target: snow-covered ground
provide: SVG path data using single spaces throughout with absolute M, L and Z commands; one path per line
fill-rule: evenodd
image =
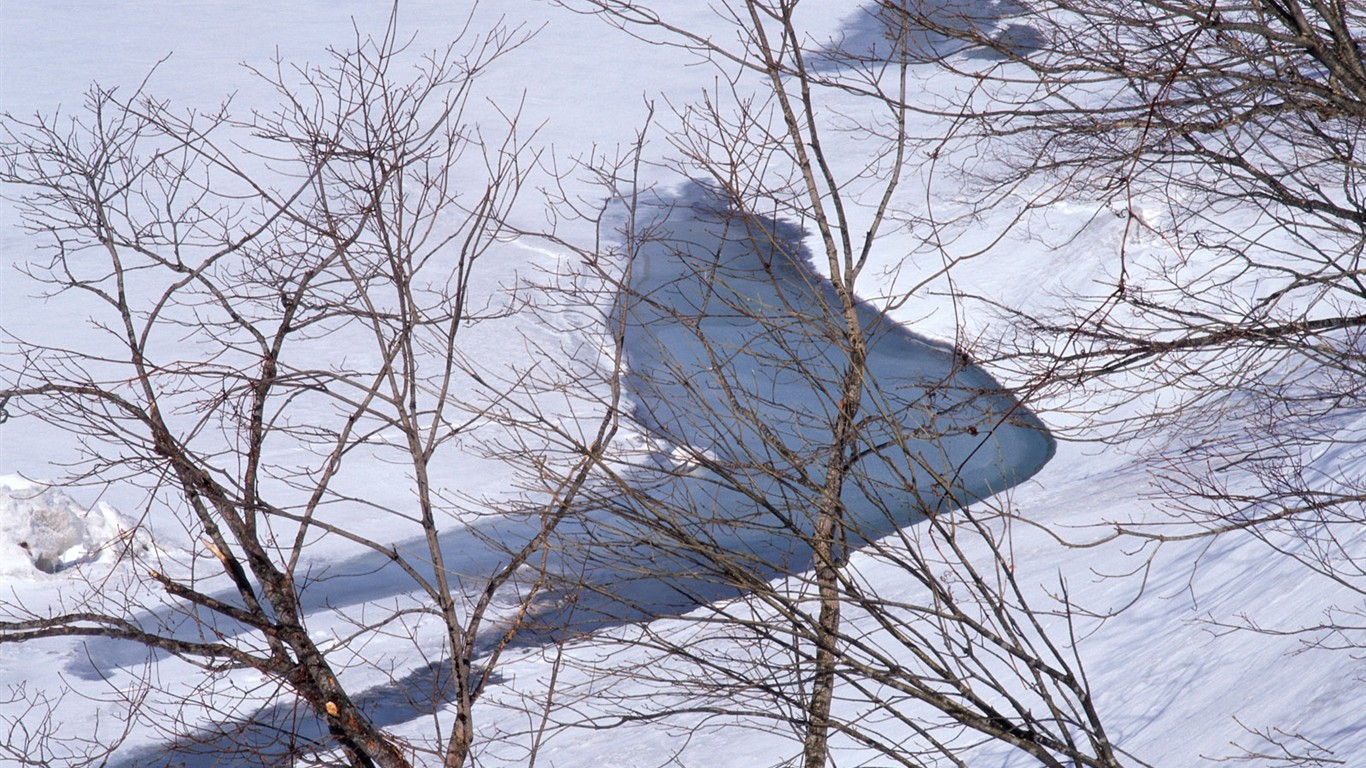
M 1137 460 L 1144 447 L 1060 440 L 1050 463 L 1037 467 L 1052 445 L 1028 444 L 1017 471 L 1032 478 L 1008 491 L 1009 505 L 1025 519 L 1011 530 L 1015 576 L 1039 600 L 1065 586 L 1075 604 L 1113 617 L 1086 622 L 1077 649 L 1115 743 L 1153 766 L 1183 766 L 1218 757 L 1273 750 L 1253 731 L 1302 735 L 1342 765 L 1366 765 L 1366 711 L 1359 700 L 1366 676 L 1355 654 L 1310 646 L 1298 636 L 1226 631 L 1243 623 L 1288 630 L 1318 623 L 1329 608 L 1349 602 L 1352 593 L 1246 534 L 1168 544 L 1156 550 L 1120 541 L 1085 548 L 1063 547 L 1044 527 L 1082 544 L 1104 537 L 1101 521 L 1158 519 L 1164 513 L 1149 474 Z M 100 3 L 4 1 L 0 16 L 0 105 L 14 115 L 75 111 L 89 83 L 134 88 L 155 68 L 147 89 L 181 104 L 208 107 L 228 96 L 250 108 L 268 95 L 239 63 L 321 60 L 328 45 L 346 49 L 360 31 L 382 29 L 388 8 L 376 3 L 201 2 L 167 7 L 146 0 Z M 501 19 L 539 32 L 480 79 L 482 118 L 513 104 L 565 169 L 573 157 L 615 152 L 633 143 L 653 99 L 681 105 L 715 84 L 716 73 L 680 50 L 634 40 L 598 20 L 537 2 L 488 3 L 472 11 L 467 2 L 403 1 L 398 24 L 417 35 L 415 50 L 438 45 L 467 24 L 477 29 Z M 112 556 L 123 546 L 167 553 L 194 546 L 164 508 L 133 484 L 46 489 L 81 452 L 69 436 L 28 417 L 0 423 L 0 603 L 58 612 L 81 590 L 115 591 L 134 582 Z M 54 640 L 0 647 L 0 716 L 13 725 L 8 741 L 47 729 L 49 752 L 31 758 L 60 765 L 126 735 L 126 746 L 112 765 L 153 764 L 166 735 L 141 720 L 125 735 L 129 707 L 168 707 L 138 684 L 144 678 L 203 705 L 178 714 L 216 723 L 247 715 L 294 726 L 306 737 L 316 725 L 284 704 L 261 711 L 216 711 L 235 691 L 196 691 L 194 667 L 111 641 Z M 1039 212 L 1037 223 L 983 256 L 955 265 L 953 279 L 1016 306 L 1042 306 L 1050 290 L 1079 285 L 1100 274 L 1125 236 L 1123 224 L 1083 200 Z M 700 716 L 612 729 L 549 729 L 539 762 L 553 766 L 778 765 L 800 750 L 787 736 Z M 478 714 L 482 765 L 524 764 L 543 708 L 554 722 L 592 710 L 592 701 L 567 701 L 561 719 L 548 690 L 582 691 L 592 666 L 621 671 L 650 658 L 626 644 L 572 646 L 559 653 L 535 645 L 511 650 Z M 34 252 L 8 205 L 0 210 L 0 326 L 20 338 L 77 344 L 90 330 L 78 301 L 37 298 L 35 286 L 15 270 Z M 337 548 L 316 555 L 351 576 L 314 595 L 312 632 L 342 637 L 370 603 L 391 610 L 417 600 L 384 565 Z M 417 737 L 429 732 L 433 719 L 376 670 L 389 663 L 393 678 L 418 680 L 441 667 L 414 655 L 411 636 L 378 634 L 351 652 L 377 665 L 355 677 L 395 734 Z M 504 243 L 483 285 L 492 289 L 574 260 L 572 254 L 540 240 Z M 918 283 L 944 266 L 939 256 L 902 260 L 920 247 L 908 232 L 890 232 L 873 256 L 886 293 Z M 892 313 L 919 334 L 952 343 L 964 329 L 959 310 L 930 283 Z M 579 332 L 522 318 L 472 335 L 479 356 L 526 363 L 531 345 L 507 343 L 505 333 L 554 340 Z M 472 449 L 438 471 L 472 496 L 495 494 L 516 482 L 515 472 Z M 823 3 L 803 21 L 818 40 L 840 34 L 856 3 Z M 902 594 L 895 568 L 873 556 L 857 555 L 852 565 L 889 600 Z M 681 433 L 676 446 L 653 446 L 682 466 L 727 449 L 726 445 L 698 445 Z M 704 3 L 674 3 L 672 17 L 691 29 L 724 31 Z M 1359 475 L 1364 457 L 1345 450 L 1316 458 L 1319 473 Z M 974 754 L 972 766 L 1026 765 L 1021 756 L 989 745 Z M 643 182 L 683 195 L 685 184 L 662 165 L 647 165 Z M 543 226 L 542 200 L 528 193 L 514 214 L 528 230 Z M 642 681 L 623 678 L 609 691 L 617 702 L 653 693 Z M 204 758 L 182 757 L 187 765 L 214 765 L 214 749 L 236 744 L 232 733 L 207 739 Z M 445 548 L 467 554 L 468 574 L 481 573 L 476 544 L 453 535 Z M 694 628 L 667 616 L 650 628 L 681 643 Z M 839 765 L 880 764 L 876 755 L 840 743 Z M 899 366 L 912 346 L 948 354 L 897 330 L 894 353 Z M 860 145 L 854 141 L 832 154 L 842 168 L 860 167 Z M 566 223 L 560 236 L 587 244 L 595 234 L 582 223 Z M 1067 412 L 1041 413 L 1065 439 L 1074 420 Z M 590 179 L 567 177 L 569 194 L 601 195 Z M 912 181 L 901 194 L 904 205 L 918 211 L 924 187 Z M 647 366 L 654 351 L 628 348 L 628 364 Z M 656 417 L 682 421 L 664 391 Z M 644 151 L 650 161 L 668 157 L 667 143 L 655 140 Z M 267 690 L 260 679 L 235 677 L 238 691 Z M 978 244 L 969 231 L 950 247 L 968 253 Z M 1348 550 L 1366 547 L 1364 531 L 1339 543 Z M 717 655 L 744 651 L 712 637 Z M 987 319 L 972 319 L 972 333 L 992 333 Z M 1045 225 L 1055 227 L 1066 249 L 1055 250 Z M 363 509 L 351 512 L 358 527 L 370 524 Z M 983 476 L 973 493 L 1000 480 Z M 629 640 L 630 625 L 609 630 Z M 694 354 L 670 341 L 674 356 Z M 1088 221 L 1086 238 L 1069 236 Z M 1366 431 L 1366 420 L 1341 429 Z

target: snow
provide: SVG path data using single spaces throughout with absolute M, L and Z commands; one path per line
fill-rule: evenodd
M 1151 765 L 1175 766 L 1269 747 L 1253 731 L 1299 733 L 1350 765 L 1366 753 L 1366 710 L 1359 704 L 1364 675 L 1355 655 L 1314 645 L 1314 637 L 1228 631 L 1247 622 L 1287 631 L 1320 622 L 1333 608 L 1353 604 L 1351 590 L 1314 574 L 1250 534 L 1140 548 L 1121 540 L 1073 549 L 1027 523 L 1033 521 L 1084 545 L 1106 537 L 1105 521 L 1159 519 L 1167 512 L 1139 459 L 1145 445 L 1106 446 L 1067 439 L 1075 420 L 1059 406 L 1040 415 L 1063 439 L 1053 442 L 1030 416 L 973 439 L 991 446 L 963 477 L 962 502 L 1000 491 L 1024 519 L 1011 529 L 1017 578 L 1041 601 L 1065 584 L 1076 603 L 1109 616 L 1083 621 L 1078 650 L 1116 742 Z M 74 109 L 91 81 L 133 89 L 156 66 L 148 90 L 184 104 L 212 106 L 230 94 L 245 106 L 265 98 L 259 83 L 237 65 L 321 59 L 326 46 L 350 46 L 357 32 L 382 26 L 386 3 L 198 2 L 178 5 L 174 13 L 151 1 L 21 3 L 5 0 L 0 27 L 0 102 L 14 115 Z M 418 46 L 436 44 L 469 22 L 475 29 L 504 17 L 539 34 L 488 73 L 480 92 L 504 105 L 519 104 L 561 163 L 630 145 L 657 93 L 678 104 L 714 84 L 714 70 L 692 63 L 684 52 L 631 39 L 597 20 L 536 3 L 469 8 L 468 2 L 402 2 L 400 26 L 417 33 Z M 175 565 L 189 546 L 174 518 L 135 484 L 59 489 L 28 478 L 55 479 L 83 450 L 70 437 L 25 417 L 0 424 L 0 604 L 41 614 L 60 611 L 131 582 L 130 564 L 115 565 L 120 547 Z M 78 756 L 85 741 L 110 742 L 129 718 L 127 703 L 148 667 L 169 698 L 188 697 L 194 706 L 178 711 L 156 696 L 148 703 L 200 723 L 228 723 L 230 713 L 317 734 L 317 723 L 270 699 L 270 683 L 244 674 L 202 690 L 195 667 L 109 640 L 0 645 L 0 717 L 37 728 L 29 703 L 63 696 L 55 733 L 71 751 L 45 756 L 54 763 Z M 668 664 L 629 642 L 637 630 L 688 643 L 697 626 L 679 617 L 710 610 L 695 600 L 661 593 L 658 582 L 624 579 L 619 566 L 595 564 L 594 584 L 630 590 L 634 613 L 609 600 L 594 606 L 609 642 L 514 647 L 503 661 L 478 715 L 484 765 L 523 764 L 551 690 L 607 690 L 621 703 L 669 695 L 624 672 L 641 665 Z M 406 632 L 372 634 L 363 646 L 341 643 L 368 614 L 420 603 L 393 566 L 330 541 L 318 548 L 316 568 L 332 577 L 305 594 L 311 629 L 357 659 L 351 680 L 399 736 L 421 737 L 446 705 L 407 702 L 384 670 L 419 691 L 442 668 L 416 653 Z M 1107 269 L 1105 256 L 1126 243 L 1124 224 L 1099 203 L 1077 200 L 1052 206 L 987 256 L 954 264 L 953 279 L 1014 305 L 1042 307 L 1050 292 L 1088 285 Z M 549 729 L 541 760 L 556 765 L 776 765 L 797 751 L 789 737 L 725 718 L 696 716 L 613 729 Z M 669 443 L 635 444 L 633 461 L 655 460 L 681 499 L 707 484 L 707 465 L 734 457 L 756 438 L 750 433 L 722 443 L 697 412 L 678 410 L 680 380 L 642 375 L 678 363 L 688 372 L 704 367 L 694 338 L 675 329 L 628 337 L 627 362 L 642 420 L 670 437 Z M 881 320 L 875 365 L 882 381 L 960 380 L 964 388 L 995 389 L 1009 371 L 954 368 L 948 344 L 969 331 L 932 280 L 891 314 L 911 329 Z M 33 251 L 6 204 L 0 224 L 0 317 L 7 335 L 81 343 L 92 331 L 78 302 L 42 299 L 15 269 Z M 584 323 L 563 317 L 558 327 L 519 320 L 472 335 L 479 357 L 515 365 L 531 363 L 542 348 L 574 348 Z M 499 561 L 495 543 L 523 541 L 535 528 L 526 520 L 491 520 L 449 529 L 441 546 L 473 587 Z M 729 301 L 775 304 L 783 291 L 820 281 L 802 250 L 798 223 L 769 222 L 788 246 L 785 281 L 748 280 L 734 259 Z M 710 214 L 680 220 L 671 205 L 704 194 L 660 165 L 647 167 L 642 187 L 656 186 L 672 239 L 723 247 Z M 944 265 L 905 232 L 892 233 L 874 256 L 887 275 L 886 294 L 928 278 Z M 506 244 L 492 286 L 573 260 L 572 254 L 531 239 Z M 453 484 L 469 481 L 472 495 L 493 494 L 516 480 L 473 446 L 440 470 Z M 816 35 L 869 35 L 869 19 L 830 2 L 805 17 Z M 916 598 L 892 564 L 863 552 L 853 566 L 886 597 Z M 1322 477 L 1359 477 L 1366 464 L 1357 446 L 1337 445 L 1307 459 Z M 689 272 L 664 248 L 631 278 L 639 291 L 657 290 Z M 139 719 L 113 765 L 156 759 L 166 735 Z M 742 543 L 773 563 L 775 580 L 808 557 L 752 535 Z M 755 379 L 775 383 L 770 402 L 819 408 L 801 382 L 782 383 L 766 372 Z M 671 17 L 700 30 L 716 25 L 705 3 L 680 3 Z M 229 728 L 185 765 L 216 766 L 213 749 L 251 744 Z M 1020 756 L 990 745 L 974 753 L 973 766 L 1025 766 Z M 697 640 L 718 657 L 742 658 L 750 649 L 723 636 Z M 612 712 L 612 706 L 570 700 L 551 719 Z M 223 711 L 242 688 L 260 692 L 262 710 Z M 544 212 L 531 194 L 517 213 L 529 229 L 544 224 Z M 723 329 L 719 319 L 709 328 L 721 342 L 753 337 L 752 325 Z M 843 743 L 839 764 L 878 764 L 877 756 Z M 174 626 L 174 614 L 131 591 L 129 600 Z M 1011 399 L 1003 394 L 976 417 L 1001 421 Z M 338 511 L 339 521 L 381 527 L 362 510 Z M 924 187 L 907 183 L 905 209 L 918 211 Z M 591 519 L 561 532 L 567 539 L 596 534 Z M 566 603 L 554 593 L 536 607 L 549 618 Z M 602 190 L 571 176 L 571 192 L 591 198 Z M 694 283 L 672 295 L 676 308 L 698 299 Z M 1366 548 L 1366 530 L 1341 540 L 1348 550 Z M 566 239 L 591 237 L 582 223 L 566 222 Z M 791 439 L 803 438 L 798 419 L 779 418 Z M 858 146 L 852 142 L 840 166 L 858 167 Z M 971 333 L 992 333 L 989 318 L 972 318 Z M 655 162 L 670 152 L 660 140 L 646 147 Z M 979 245 L 969 231 L 953 246 L 969 252 Z M 1359 436 L 1366 419 L 1334 427 Z M 406 531 L 395 537 L 400 547 L 421 547 Z M 420 640 L 432 628 L 417 622 L 407 632 Z M 949 86 L 925 84 L 927 94 L 950 94 Z M 638 321 L 655 329 L 662 317 L 645 314 Z
M 51 574 L 82 565 L 99 562 L 111 564 L 119 559 L 120 549 L 132 545 L 146 552 L 151 545 L 145 534 L 136 531 L 134 522 L 103 503 L 97 503 L 92 510 L 84 508 L 63 490 L 42 486 L 17 476 L 0 475 L 0 574 L 13 578 L 32 578 L 35 571 Z

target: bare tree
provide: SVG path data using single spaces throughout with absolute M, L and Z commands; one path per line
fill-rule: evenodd
M 1103 288 L 1068 294 L 1042 312 L 1008 308 L 1024 332 L 1022 343 L 1001 351 L 1074 410 L 1092 413 L 1090 434 L 1116 440 L 1152 438 L 1155 470 L 1174 514 L 1156 526 L 1122 525 L 1121 533 L 1156 540 L 1239 532 L 1257 537 L 1359 595 L 1366 594 L 1362 563 L 1351 544 L 1363 521 L 1366 481 L 1358 464 L 1340 458 L 1362 445 L 1363 340 L 1366 327 L 1366 288 L 1361 267 L 1366 234 L 1361 152 L 1366 120 L 1365 10 L 1359 3 L 1277 0 L 1248 2 L 1083 2 L 1050 0 L 1010 5 L 1013 14 L 987 21 L 925 11 L 928 4 L 887 4 L 885 13 L 932 29 L 956 51 L 977 50 L 980 56 L 940 56 L 938 66 L 972 76 L 981 98 L 958 113 L 963 137 L 987 147 L 991 162 L 972 167 L 985 206 L 1025 199 L 1031 207 L 1062 199 L 1088 201 L 1119 218 L 1124 230 Z M 1304 629 L 1337 644 L 1361 647 L 1357 606 L 1343 606 L 1342 621 Z
M 91 342 L 57 346 L 5 339 L 1 396 L 13 418 L 4 429 L 38 418 L 67 430 L 86 446 L 72 483 L 144 482 L 151 503 L 175 509 L 195 550 L 129 554 L 138 578 L 117 589 L 93 588 L 73 606 L 41 611 L 5 603 L 0 643 L 26 643 L 67 636 L 114 640 L 185 660 L 203 670 L 201 691 L 168 691 L 173 703 L 137 708 L 137 715 L 187 749 L 239 750 L 258 763 L 291 764 L 299 755 L 338 752 L 353 766 L 463 765 L 475 744 L 474 704 L 536 590 L 525 568 L 591 464 L 592 450 L 541 503 L 542 523 L 483 550 L 442 463 L 501 404 L 517 398 L 517 383 L 495 386 L 461 348 L 469 327 L 513 311 L 513 298 L 492 292 L 476 276 L 533 159 L 512 111 L 503 125 L 471 125 L 464 114 L 481 71 L 528 38 L 526 30 L 497 27 L 420 57 L 408 52 L 393 16 L 382 38 L 362 37 L 323 67 L 260 70 L 280 100 L 271 108 L 237 118 L 229 105 L 208 113 L 180 112 L 146 93 L 93 89 L 82 112 L 69 119 L 5 116 L 0 177 L 14 191 L 28 229 L 47 252 L 29 273 L 56 294 L 84 296 L 95 333 Z M 371 686 L 391 684 L 390 698 L 406 699 L 405 719 L 432 717 L 430 740 L 397 741 Z M 366 654 L 366 644 L 391 635 L 408 639 L 408 658 L 430 658 L 431 666 L 396 681 L 390 659 Z M 338 507 L 372 509 L 373 525 L 339 523 Z M 386 594 L 353 596 L 347 581 L 363 573 Z M 202 712 L 224 708 L 220 734 L 205 730 Z M 244 684 L 238 670 L 254 670 L 267 684 Z M 610 438 L 611 411 L 598 426 L 600 443 Z
M 1110 439 L 1173 435 L 1162 424 L 1176 418 L 1211 440 L 1167 445 L 1159 458 L 1185 530 L 1123 525 L 1119 534 L 1149 539 L 1249 530 L 1360 593 L 1362 568 L 1346 544 L 1361 515 L 1363 478 L 1323 476 L 1324 454 L 1360 443 L 1363 211 L 1358 180 L 1362 82 L 1358 7 L 1331 2 L 884 2 L 869 9 L 873 44 L 817 48 L 802 36 L 796 0 L 735 0 L 713 8 L 735 33 L 724 38 L 685 28 L 646 3 L 589 0 L 565 4 L 712 62 L 719 84 L 695 102 L 674 104 L 667 135 L 686 186 L 663 192 L 641 184 L 644 132 L 633 151 L 593 169 L 615 203 L 574 205 L 599 228 L 600 243 L 555 242 L 582 255 L 581 269 L 553 276 L 568 291 L 538 301 L 554 316 L 597 326 L 603 345 L 545 351 L 524 369 L 494 376 L 461 352 L 472 326 L 511 311 L 511 300 L 477 293 L 476 266 L 499 235 L 530 158 L 513 118 L 493 135 L 461 120 L 477 73 L 525 36 L 500 29 L 435 54 L 404 81 L 394 29 L 317 69 L 263 73 L 282 95 L 278 109 L 238 123 L 227 111 L 187 116 L 139 93 L 93 92 L 83 122 L 6 118 L 2 171 L 51 257 L 34 272 L 56 290 L 89 295 L 107 346 L 63 349 L 6 339 L 1 405 L 85 436 L 89 450 L 78 481 L 149 478 L 151 496 L 180 509 L 199 552 L 140 564 L 138 584 L 53 614 L 7 605 L 0 643 L 73 635 L 129 641 L 203 665 L 206 690 L 252 668 L 271 682 L 235 701 L 280 701 L 244 747 L 277 762 L 339 749 L 351 765 L 465 764 L 477 740 L 473 705 L 515 636 L 555 644 L 592 636 L 590 684 L 538 704 L 528 761 L 552 727 L 722 721 L 791 735 L 804 767 L 831 764 L 846 745 L 901 765 L 964 764 L 986 742 L 1051 766 L 1137 764 L 1111 741 L 1081 665 L 1066 584 L 1053 602 L 1014 575 L 1009 488 L 1048 460 L 1053 438 L 1024 404 L 1036 390 L 1091 411 L 1090 427 Z M 912 227 L 932 251 L 987 207 L 1035 208 L 1078 194 L 1119 215 L 1127 232 L 1111 285 L 1043 314 L 1003 306 L 1019 328 L 988 360 L 1033 380 L 1024 392 L 1008 392 L 964 351 L 915 337 L 889 317 L 906 295 L 863 300 L 872 256 L 888 227 Z M 525 463 L 528 502 L 472 524 L 438 463 L 463 438 L 478 438 L 498 460 Z M 899 209 L 906 178 L 938 178 L 953 145 L 983 148 L 951 171 L 980 185 L 959 222 Z M 399 744 L 351 681 L 381 679 L 434 721 L 431 741 Z M 341 574 L 369 568 L 407 584 L 395 609 L 336 611 L 329 589 Z M 434 661 L 401 681 L 351 646 L 396 633 Z M 961 104 L 920 101 L 914 81 L 928 71 L 967 82 Z M 1183 398 L 1134 418 L 1098 406 L 1175 392 Z M 1317 641 L 1360 647 L 1359 630 L 1345 618 L 1310 630 Z M 309 553 L 341 542 L 364 554 L 332 573 Z M 341 504 L 375 509 L 375 528 L 338 525 L 330 511 Z M 851 166 L 828 147 L 852 138 L 872 148 Z M 625 668 L 596 666 L 620 642 L 633 647 Z M 941 119 L 943 132 L 914 136 L 909 117 Z M 206 735 L 176 721 L 171 735 L 188 742 Z M 324 726 L 310 730 L 293 717 L 299 704 Z M 623 395 L 631 398 L 630 428 L 618 434 Z M 546 405 L 546 393 L 574 402 L 560 414 Z M 876 572 L 915 586 L 891 592 Z M 1165 247 L 1130 247 L 1140 233 Z
M 585 526 L 558 527 L 555 548 L 583 564 L 573 595 L 539 618 L 580 630 L 685 611 L 693 629 L 636 627 L 620 635 L 636 649 L 655 648 L 648 661 L 618 671 L 650 693 L 613 700 L 611 687 L 583 706 L 589 726 L 676 720 L 684 728 L 712 718 L 788 733 L 802 745 L 794 763 L 819 767 L 850 743 L 900 765 L 957 764 L 982 741 L 1004 743 L 1047 765 L 1120 765 L 1122 753 L 1110 743 L 1068 636 L 1055 636 L 1012 572 L 1004 500 L 987 498 L 1032 473 L 1051 455 L 1051 439 L 1040 422 L 961 351 L 916 337 L 886 316 L 897 300 L 867 303 L 856 293 L 912 158 L 943 137 L 915 138 L 907 126 L 910 67 L 921 59 L 909 29 L 892 41 L 893 61 L 835 79 L 800 34 L 795 2 L 722 3 L 714 10 L 733 27 L 733 36 L 703 35 L 643 3 L 569 3 L 646 39 L 694 51 L 716 64 L 722 84 L 694 103 L 674 105 L 678 128 L 669 135 L 683 174 L 698 180 L 673 193 L 635 191 L 602 221 L 617 228 L 618 250 L 585 254 L 620 295 L 604 319 L 621 323 L 634 428 L 646 448 L 614 453 L 586 498 Z M 875 117 L 858 123 L 859 137 L 876 145 L 851 171 L 824 148 L 845 135 L 826 121 L 825 98 L 863 93 Z M 889 566 L 917 586 L 912 602 L 881 595 L 849 560 L 861 548 L 861 567 Z

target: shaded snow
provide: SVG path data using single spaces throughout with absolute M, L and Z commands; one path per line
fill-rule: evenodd
M 639 402 L 636 414 L 654 436 L 736 463 L 765 454 L 764 440 L 778 440 L 820 472 L 845 364 L 839 304 L 833 285 L 816 270 L 805 244 L 808 234 L 792 223 L 736 210 L 716 190 L 694 183 L 637 211 L 628 295 L 623 298 L 627 383 Z M 855 486 L 846 502 L 856 511 L 870 506 L 858 497 L 877 497 L 879 507 L 905 509 L 904 524 L 919 514 L 992 495 L 1032 476 L 1052 457 L 1055 445 L 1043 423 L 957 348 L 917 334 L 863 301 L 857 315 L 868 343 L 866 413 Z M 750 411 L 738 417 L 727 401 L 738 396 Z M 889 532 L 884 525 L 870 534 L 874 539 Z

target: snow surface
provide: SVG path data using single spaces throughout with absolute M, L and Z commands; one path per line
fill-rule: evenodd
M 1223 631 L 1222 626 L 1250 622 L 1285 630 L 1313 624 L 1350 594 L 1250 537 L 1233 536 L 1136 552 L 1121 543 L 1071 550 L 1027 524 L 1012 530 L 1017 577 L 1043 596 L 1065 583 L 1073 600 L 1096 611 L 1127 609 L 1087 627 L 1078 649 L 1116 742 L 1151 765 L 1178 767 L 1265 746 L 1248 729 L 1300 732 L 1347 765 L 1366 765 L 1366 716 L 1361 659 L 1285 636 Z M 148 0 L 102 3 L 4 1 L 0 16 L 0 103 L 15 115 L 74 108 L 91 81 L 134 88 L 162 58 L 149 89 L 183 104 L 213 105 L 232 92 L 246 106 L 263 95 L 238 62 L 264 65 L 277 52 L 287 60 L 320 60 L 325 47 L 351 45 L 357 29 L 377 29 L 384 21 L 385 3 L 198 2 L 166 7 Z M 631 144 L 652 96 L 688 100 L 715 82 L 711 68 L 685 65 L 686 53 L 629 39 L 599 21 L 530 2 L 478 8 L 474 27 L 502 16 L 544 30 L 482 81 L 483 94 L 517 103 L 562 159 Z M 139 518 L 169 552 L 189 544 L 138 488 L 53 490 L 22 478 L 54 479 L 81 448 L 54 430 L 23 418 L 0 426 L 0 601 L 57 612 L 80 590 L 128 583 L 106 555 Z M 55 641 L 0 648 L 0 715 L 24 719 L 29 700 L 61 700 L 52 764 L 79 757 L 84 746 L 118 736 L 146 664 L 161 685 L 202 699 L 205 724 L 243 715 L 288 725 L 306 736 L 318 726 L 285 704 L 259 711 L 215 712 L 219 698 L 194 688 L 194 668 L 109 642 Z M 1099 521 L 1161 517 L 1149 476 L 1125 449 L 1062 440 L 1051 463 L 1038 467 L 1052 443 L 1023 460 L 1008 502 L 1025 517 L 1084 541 L 1100 537 Z M 1075 201 L 1038 213 L 1034 239 L 1020 235 L 984 257 L 958 263 L 953 275 L 982 293 L 1025 306 L 1046 301 L 1048 289 L 1081 284 L 1105 272 L 1106 256 L 1123 244 L 1124 228 L 1089 201 Z M 789 738 L 719 721 L 681 721 L 616 729 L 553 731 L 541 756 L 546 765 L 774 765 L 795 753 Z M 484 765 L 516 764 L 525 757 L 535 709 L 557 677 L 579 683 L 601 649 L 573 645 L 562 652 L 580 667 L 538 647 L 517 648 L 502 665 L 480 720 Z M 13 270 L 32 251 L 6 206 L 1 233 L 0 323 L 20 337 L 77 342 L 89 331 L 78 303 L 33 297 L 34 287 Z M 416 600 L 372 558 L 319 552 L 338 579 L 308 597 L 318 636 L 342 638 L 368 603 L 393 608 Z M 892 314 L 922 334 L 952 342 L 965 331 L 958 311 L 929 285 Z M 356 685 L 376 684 L 366 698 L 397 734 L 418 736 L 430 728 L 430 710 L 403 700 L 402 686 L 380 686 L 386 677 L 361 670 Z M 891 233 L 875 255 L 887 272 L 888 295 L 941 269 L 907 234 Z M 414 654 L 410 639 L 380 635 L 362 647 L 337 649 L 394 666 L 395 676 L 415 689 L 442 670 Z M 420 45 L 435 45 L 467 22 L 466 2 L 403 2 L 400 25 L 417 32 Z M 486 278 L 492 283 L 572 257 L 536 243 L 510 243 L 504 271 Z M 675 445 L 657 448 L 691 473 L 727 449 L 681 428 Z M 114 764 L 155 763 L 164 735 L 141 721 Z M 444 470 L 454 483 L 468 477 L 491 489 L 513 480 L 474 454 Z M 816 38 L 834 37 L 843 30 L 854 4 L 826 3 L 804 20 Z M 855 556 L 854 566 L 886 595 L 897 595 L 897 570 L 873 557 Z M 1360 474 L 1363 457 L 1346 450 L 1311 458 L 1323 476 Z M 687 27 L 708 29 L 716 24 L 705 3 L 678 3 L 671 16 Z M 470 575 L 483 567 L 473 540 L 457 530 L 442 546 L 465 554 Z M 213 766 L 213 750 L 245 738 L 228 730 L 183 764 Z M 1027 764 L 989 746 L 974 757 L 973 767 Z M 888 325 L 889 345 L 942 350 Z M 654 632 L 687 638 L 688 624 L 664 617 L 650 626 Z M 625 643 L 614 650 L 612 666 L 650 662 Z M 490 530 L 513 538 L 526 532 L 518 523 L 493 521 Z M 877 760 L 844 743 L 839 764 Z M 656 168 L 650 180 L 677 191 L 681 181 Z M 855 142 L 836 161 L 850 169 L 861 163 Z M 1043 418 L 1065 434 L 1070 416 L 1054 411 Z M 916 209 L 922 190 L 908 183 L 902 203 Z M 951 96 L 953 88 L 925 82 L 926 97 Z M 683 425 L 689 415 L 661 410 L 653 418 Z M 647 368 L 653 351 L 636 347 L 634 367 Z M 494 340 L 486 348 L 515 356 L 520 348 Z M 531 223 L 541 216 L 533 201 L 518 213 Z M 557 328 L 512 328 L 530 334 L 570 334 Z M 242 676 L 231 683 L 247 691 L 265 683 Z M 1152 557 L 1148 578 L 1117 577 L 1142 567 Z M 624 680 L 620 695 L 651 694 Z M 984 476 L 972 485 L 972 494 L 995 487 Z M 973 320 L 972 333 L 991 333 L 987 320 Z M 1366 531 L 1342 545 L 1366 548 Z M 714 638 L 716 653 L 742 653 Z M 683 604 L 657 607 L 667 613 L 691 609 Z M 971 252 L 973 234 L 954 245 Z M 596 194 L 587 180 L 575 192 Z M 631 626 L 613 629 L 629 640 Z M 1363 420 L 1343 428 L 1366 430 Z

